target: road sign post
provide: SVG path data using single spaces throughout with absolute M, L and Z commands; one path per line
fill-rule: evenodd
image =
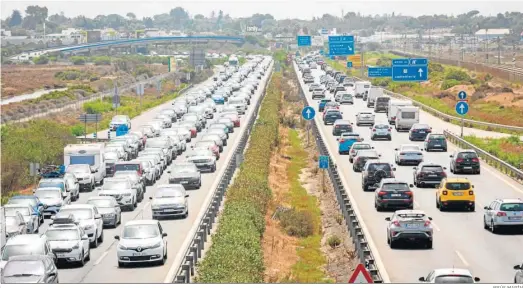
M 346 35 L 348 36 L 328 36 L 329 55 L 332 56 L 337 56 L 354 55 L 354 36 L 350 35 Z
M 118 108 L 120 105 L 120 98 L 118 86 L 116 81 L 114 81 L 114 90 L 112 102 L 113 106 L 113 109 L 114 107 L 117 115 L 118 113 Z
M 356 268 L 350 278 L 348 282 L 348 283 L 361 284 L 366 284 L 373 283 L 373 280 L 369 272 L 365 267 L 365 265 L 360 263 Z
M 100 114 L 83 114 L 78 117 L 78 119 L 79 121 L 84 122 L 84 137 L 86 140 L 87 136 L 87 123 L 95 123 L 95 131 L 97 131 L 97 123 L 99 123 L 102 119 L 102 115 Z M 96 134 L 95 136 L 94 134 L 94 138 L 97 138 Z
M 466 114 L 467 114 L 469 110 L 469 106 L 467 102 L 465 101 L 461 101 L 457 102 L 455 107 L 456 113 L 460 115 L 462 117 L 461 120 L 461 137 L 463 137 L 464 118 Z M 465 98 L 462 100 L 466 100 L 466 95 L 465 93 Z M 458 97 L 460 97 L 459 95 L 458 93 Z
M 428 60 L 425 58 L 413 58 L 409 59 L 392 59 L 392 81 L 402 82 L 413 81 L 420 82 L 428 80 Z

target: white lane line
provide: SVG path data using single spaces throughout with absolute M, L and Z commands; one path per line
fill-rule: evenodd
M 99 265 L 108 254 L 109 252 L 109 250 L 105 251 L 95 263 L 94 265 L 97 266 L 95 265 Z
M 433 221 L 431 221 L 431 223 L 433 227 L 436 231 L 440 232 L 441 230 L 438 225 L 435 225 L 437 224 Z
M 501 175 L 498 175 L 502 172 L 495 170 L 493 170 L 489 167 L 490 168 L 484 167 L 489 164 L 484 163 L 487 164 L 482 166 L 481 168 L 486 170 L 494 176 L 508 185 L 516 191 L 520 193 L 521 194 L 523 194 L 523 189 L 522 189 L 519 187 L 518 187 L 506 179 Z M 484 162 L 483 160 L 482 162 Z
M 460 257 L 460 259 L 465 266 L 469 266 L 469 264 L 463 256 L 457 249 L 455 252 L 458 257 L 459 259 Z
M 420 208 L 421 207 L 418 202 L 414 200 L 414 208 Z

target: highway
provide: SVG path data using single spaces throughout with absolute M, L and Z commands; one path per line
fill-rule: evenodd
M 434 268 L 469 268 L 474 276 L 481 278 L 481 283 L 513 283 L 514 271 L 511 267 L 522 262 L 523 256 L 523 233 L 495 235 L 483 228 L 483 208 L 496 198 L 523 198 L 523 186 L 505 176 L 483 162 L 481 175 L 466 175 L 472 182 L 476 196 L 476 212 L 440 212 L 435 205 L 435 188 L 413 188 L 415 204 L 415 209 L 421 209 L 433 218 L 434 234 L 434 246 L 432 250 L 420 249 L 390 249 L 387 243 L 385 217 L 391 216 L 393 212 L 377 212 L 374 207 L 374 192 L 363 192 L 361 188 L 361 174 L 353 171 L 347 155 L 340 156 L 337 152 L 337 142 L 332 133 L 332 126 L 325 126 L 318 113 L 314 120 L 320 129 L 322 135 L 340 169 L 341 175 L 348 184 L 347 191 L 354 200 L 352 204 L 356 206 L 361 215 L 357 215 L 371 233 L 367 236 L 370 246 L 375 248 L 373 252 L 386 271 L 381 271 L 394 283 L 416 283 L 421 276 L 426 276 Z M 394 164 L 394 149 L 403 144 L 411 143 L 408 139 L 408 133 L 392 131 L 392 141 L 370 141 L 370 130 L 368 126 L 357 127 L 355 124 L 353 129 L 365 138 L 364 142 L 371 142 L 380 154 L 382 159 Z M 459 148 L 449 143 L 448 152 L 423 152 L 425 160 L 443 165 L 447 170 L 448 177 L 455 177 L 449 170 L 449 155 Z M 441 132 L 445 129 L 459 132 L 459 127 L 441 120 L 421 110 L 419 122 L 431 125 L 434 132 Z M 342 105 L 343 118 L 356 124 L 355 113 L 369 110 L 361 99 L 355 99 L 355 105 Z M 400 166 L 394 165 L 396 178 L 413 183 L 413 166 Z M 296 64 L 294 64 L 301 85 L 310 105 L 316 109 L 319 101 L 312 99 L 307 85 L 305 85 Z M 466 128 L 464 134 L 485 137 L 498 137 L 504 134 Z M 378 113 L 376 117 L 376 123 L 387 123 L 385 113 Z M 319 78 L 324 72 L 320 69 L 313 69 L 312 74 L 319 84 Z M 415 142 L 422 147 L 423 142 Z
M 253 96 L 246 115 L 241 117 L 241 126 L 231 134 L 227 145 L 224 149 L 217 164 L 217 169 L 215 173 L 202 173 L 202 187 L 197 190 L 189 190 L 189 217 L 185 219 L 165 219 L 160 221 L 164 231 L 168 233 L 167 239 L 168 245 L 168 258 L 164 266 L 141 265 L 122 268 L 118 268 L 116 252 L 117 241 L 113 237 L 120 234 L 122 225 L 128 221 L 135 219 L 151 219 L 151 213 L 149 196 L 153 195 L 157 186 L 168 183 L 168 173 L 164 173 L 154 186 L 148 186 L 144 199 L 133 212 L 122 212 L 122 224 L 114 229 L 104 229 L 104 242 L 97 248 L 91 250 L 91 260 L 83 267 L 59 268 L 59 279 L 61 283 L 163 283 L 168 274 L 180 248 L 186 237 L 192 237 L 192 235 L 187 235 L 193 225 L 199 223 L 197 217 L 203 206 L 204 201 L 211 192 L 223 174 L 226 160 L 232 154 L 247 126 L 245 122 L 254 112 L 255 102 L 261 97 L 265 84 L 268 80 L 272 66 L 272 64 L 262 78 L 257 90 Z M 142 124 L 153 119 L 159 110 L 172 106 L 170 101 L 154 108 L 139 116 L 132 119 L 132 127 L 137 128 Z M 90 196 L 94 196 L 96 192 L 85 192 L 80 194 L 80 199 L 74 203 L 85 203 Z M 50 220 L 46 219 L 45 224 L 40 227 L 40 233 L 45 232 Z M 174 162 L 185 161 L 185 153 L 178 156 Z M 107 130 L 99 131 L 99 135 L 107 135 Z M 191 146 L 187 142 L 187 153 Z M 198 137 L 192 140 L 193 144 Z

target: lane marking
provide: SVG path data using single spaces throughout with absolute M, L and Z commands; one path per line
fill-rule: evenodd
M 492 170 L 488 164 L 483 161 L 481 161 L 485 163 L 485 165 L 481 165 L 484 167 L 481 167 L 481 168 L 486 170 L 494 176 L 508 185 L 515 190 L 521 194 L 523 194 L 523 189 L 520 189 L 522 188 L 516 186 L 508 180 L 504 178 L 505 174 L 502 174 L 502 172 L 496 170 Z
M 461 253 L 457 250 L 455 252 L 458 257 L 459 259 L 460 257 L 460 259 L 465 266 L 469 266 L 469 264 Z
M 441 230 L 438 225 L 435 225 L 437 224 L 433 221 L 431 221 L 431 223 L 433 227 L 436 231 L 440 232 Z
M 420 208 L 421 207 L 418 202 L 414 200 L 414 208 Z
M 106 250 L 97 260 L 94 264 L 94 266 L 99 265 L 108 254 L 109 252 L 109 250 Z

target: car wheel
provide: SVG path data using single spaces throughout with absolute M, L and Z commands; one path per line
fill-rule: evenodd
M 137 200 L 135 199 L 134 198 L 133 208 L 136 208 L 138 204 Z
M 444 211 L 445 209 L 444 204 L 443 206 L 440 200 L 439 204 L 439 208 L 438 206 L 439 210 L 440 211 Z
M 481 170 L 479 169 L 478 169 L 475 174 L 480 175 L 481 174 Z
M 469 211 L 471 212 L 475 212 L 475 205 L 474 203 L 471 207 L 470 205 Z
M 90 254 L 90 250 L 89 248 L 86 258 L 85 256 L 85 261 L 90 261 L 91 259 Z
M 95 183 L 93 181 L 90 186 L 90 192 L 94 191 L 95 187 Z
M 396 249 L 397 247 L 397 246 L 396 242 L 391 239 L 390 240 L 389 244 L 391 249 Z
M 85 265 L 84 251 L 82 249 L 82 253 L 79 261 L 78 262 L 79 266 L 82 267 Z
M 376 210 L 376 211 L 380 212 L 383 211 L 382 207 L 379 205 L 375 204 L 376 208 L 375 206 Z
M 489 227 L 487 223 L 486 224 L 486 220 L 484 216 L 484 222 L 483 220 L 484 224 L 484 227 L 483 228 L 487 230 L 489 229 Z
M 95 248 L 98 247 L 98 239 L 96 236 L 94 242 L 92 242 L 90 243 L 91 247 L 91 248 Z M 96 231 L 95 232 L 96 234 Z
M 118 261 L 118 267 L 122 268 L 126 266 L 125 265 L 126 263 Z
M 134 204 L 131 204 L 126 207 L 131 211 L 134 211 L 135 209 L 135 208 Z
M 431 240 L 427 241 L 426 246 L 427 249 L 432 249 L 433 247 L 433 242 L 434 241 Z
M 497 234 L 499 232 L 499 228 L 495 225 L 493 221 L 491 221 L 490 229 L 493 234 Z
M 102 231 L 99 237 L 97 238 L 99 238 L 98 241 L 99 243 L 103 243 L 104 239 L 104 232 L 102 228 Z

